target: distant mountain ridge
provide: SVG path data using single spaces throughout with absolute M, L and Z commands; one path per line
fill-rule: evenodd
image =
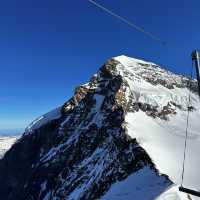
M 13 136 L 18 135 L 19 135 L 23 133 L 24 131 L 24 129 L 20 128 L 22 129 L 18 128 L 20 129 L 0 129 L 0 136 L 8 136 L 15 135 Z

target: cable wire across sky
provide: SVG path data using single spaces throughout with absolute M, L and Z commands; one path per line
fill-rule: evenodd
M 159 37 L 145 30 L 141 27 L 130 21 L 119 15 L 115 13 L 109 9 L 100 4 L 93 0 L 88 0 L 90 3 L 99 8 L 105 12 L 116 18 L 121 21 L 128 25 L 132 28 L 140 32 L 141 32 L 155 41 L 156 41 L 162 44 L 162 45 L 166 45 L 166 42 L 161 40 Z

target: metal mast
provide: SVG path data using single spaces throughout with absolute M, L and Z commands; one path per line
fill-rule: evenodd
M 185 140 L 184 155 L 183 167 L 182 178 L 182 182 L 180 188 L 179 186 L 179 191 L 189 194 L 199 197 L 200 197 L 200 191 L 193 190 L 188 188 L 183 187 L 183 179 L 184 173 L 185 157 L 186 153 L 187 139 L 187 135 L 188 133 L 186 128 L 186 136 Z M 196 50 L 192 52 L 192 55 L 191 53 L 193 63 L 195 63 L 196 71 L 197 80 L 198 84 L 198 93 L 200 98 L 200 65 L 199 58 L 200 60 L 199 54 L 200 53 Z M 188 116 L 187 120 L 189 117 L 189 108 L 188 111 Z M 187 121 L 187 128 L 188 126 L 188 119 Z M 192 75 L 191 73 L 191 77 L 192 79 Z M 190 85 L 191 87 L 191 82 Z M 190 81 L 192 81 L 191 79 Z
M 198 92 L 200 97 L 200 65 L 199 58 L 200 60 L 199 53 L 196 49 L 194 52 L 193 50 L 191 57 L 192 55 L 192 59 L 195 64 L 196 70 L 197 79 L 198 83 Z

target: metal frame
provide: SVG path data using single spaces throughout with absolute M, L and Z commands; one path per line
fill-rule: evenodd
M 199 53 L 196 49 L 194 52 L 193 50 L 191 57 L 192 55 L 192 61 L 195 62 L 196 72 L 198 84 L 198 88 L 199 98 L 200 96 L 200 65 L 199 58 L 200 60 Z M 196 191 L 191 189 L 185 188 L 181 185 L 181 187 L 179 187 L 179 191 L 189 194 L 196 196 L 196 197 L 200 197 L 200 191 Z
M 185 188 L 181 186 L 180 188 L 179 186 L 179 191 L 189 194 L 199 197 L 200 197 L 200 191 L 190 190 L 192 189 Z
M 198 84 L 198 91 L 200 97 L 200 65 L 199 58 L 200 60 L 199 53 L 196 49 L 194 52 L 193 50 L 191 57 L 192 55 L 192 60 L 195 62 L 196 72 Z

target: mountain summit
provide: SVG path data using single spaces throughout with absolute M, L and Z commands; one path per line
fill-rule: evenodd
M 184 138 L 185 119 L 188 107 L 188 78 L 174 74 L 161 68 L 156 64 L 124 56 L 120 56 L 108 60 L 90 80 L 89 82 L 76 88 L 74 96 L 61 106 L 35 120 L 27 127 L 25 132 L 0 161 L 0 199 L 7 200 L 88 200 L 98 199 L 105 200 L 128 200 L 132 199 L 141 200 L 148 200 L 162 199 L 173 193 L 175 197 L 170 200 L 181 199 L 189 199 L 186 195 L 177 192 L 177 187 L 173 186 L 173 182 L 179 184 L 180 182 L 181 163 Z M 197 119 L 199 115 L 198 111 L 200 105 L 197 95 L 197 83 L 193 79 L 192 84 L 190 112 L 193 123 L 194 121 L 191 138 L 199 138 Z M 198 167 L 199 158 L 189 161 Z M 187 178 L 187 184 L 192 184 L 194 180 Z M 198 148 L 199 143 L 197 142 L 193 145 L 193 149 Z M 195 170 L 190 170 L 191 175 Z

